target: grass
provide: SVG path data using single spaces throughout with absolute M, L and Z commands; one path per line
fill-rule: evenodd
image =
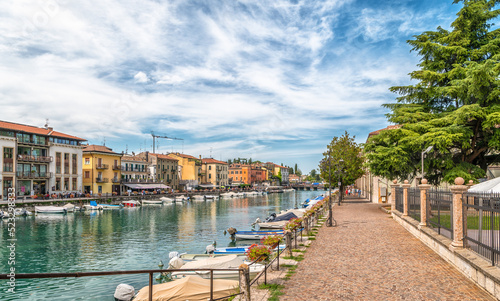
M 287 259 L 298 261 L 299 262 L 305 259 L 303 254 L 296 256 L 286 256 L 282 258 Z
M 292 252 L 296 252 L 305 253 L 305 250 L 296 249 L 292 249 Z
M 281 290 L 284 288 L 284 285 L 274 284 L 261 284 L 257 287 L 260 289 L 266 289 L 270 291 L 270 295 L 272 295 L 267 299 L 270 301 L 278 301 L 280 296 L 284 294 Z
M 289 280 L 290 279 L 292 275 L 296 273 L 296 269 L 297 267 L 298 266 L 294 265 L 290 267 L 283 279 L 285 280 Z
M 309 237 L 308 240 L 316 240 L 316 238 L 314 237 Z

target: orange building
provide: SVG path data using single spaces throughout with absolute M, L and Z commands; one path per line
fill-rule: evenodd
M 231 182 L 234 186 L 234 184 L 251 184 L 251 166 L 246 164 L 232 164 L 229 166 L 228 175 L 230 180 L 231 178 Z

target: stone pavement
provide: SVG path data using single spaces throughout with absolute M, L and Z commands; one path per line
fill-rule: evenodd
M 334 207 L 334 216 L 338 226 L 330 228 L 324 225 L 305 254 L 305 259 L 298 264 L 297 272 L 285 283 L 284 294 L 279 300 L 293 301 L 298 300 L 470 300 L 497 300 L 477 286 L 393 220 L 390 215 L 383 212 L 378 204 L 350 200 L 338 207 Z

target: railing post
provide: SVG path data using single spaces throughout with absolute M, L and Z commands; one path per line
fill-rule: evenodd
M 403 185 L 402 183 L 403 191 L 403 212 L 402 216 L 408 216 L 408 188 L 412 185 L 408 184 L 408 180 L 406 180 L 405 180 Z
M 153 273 L 149 273 L 149 301 L 152 301 L 153 299 Z
M 420 206 L 420 210 L 421 220 L 419 225 L 420 227 L 424 227 L 428 225 L 428 215 L 427 217 L 428 209 L 428 205 L 429 203 L 427 199 L 427 191 L 430 189 L 431 185 L 427 183 L 427 179 L 423 178 L 419 186 L 420 192 L 420 202 L 421 202 Z
M 210 271 L 210 301 L 214 300 L 213 299 L 213 284 L 214 276 L 213 272 L 214 272 L 212 268 Z
M 309 230 L 309 217 L 305 216 L 307 217 L 304 217 L 304 224 L 306 233 L 308 236 Z
M 284 233 L 286 240 L 286 248 L 288 249 L 289 255 L 291 258 L 293 255 L 292 251 L 291 232 L 288 230 L 287 229 Z
M 453 195 L 452 197 L 453 215 L 453 241 L 451 244 L 451 248 L 461 248 L 464 246 L 463 241 L 464 236 L 463 225 L 463 208 L 462 195 L 468 190 L 468 186 L 464 185 L 464 179 L 460 177 L 455 179 L 455 185 L 450 187 L 450 189 Z
M 393 180 L 393 184 L 391 186 L 391 211 L 395 211 L 396 209 L 396 187 L 399 187 L 399 184 L 397 184 L 397 179 Z
M 241 283 L 244 299 L 246 301 L 251 301 L 251 291 L 250 282 L 249 269 L 248 265 L 244 264 L 239 265 L 240 273 L 240 285 Z

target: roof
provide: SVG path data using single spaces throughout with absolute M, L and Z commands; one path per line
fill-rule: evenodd
M 97 145 L 87 145 L 83 150 L 83 152 L 95 152 L 106 153 L 116 155 L 122 155 L 112 151 L 112 149 L 105 146 Z
M 184 154 L 176 153 L 172 153 L 169 155 L 175 155 L 183 158 L 192 159 L 198 160 L 200 159 L 193 156 Z
M 202 158 L 202 163 L 207 164 L 223 164 L 227 165 L 229 163 L 221 161 L 213 159 L 214 158 L 204 158 L 203 160 Z
M 390 125 L 385 128 L 369 133 L 368 138 L 369 138 L 376 135 L 380 134 L 381 131 L 388 130 L 398 129 L 402 127 L 402 125 Z
M 169 155 L 159 154 L 149 153 L 149 155 L 157 157 L 159 159 L 171 160 L 175 161 L 179 161 L 179 160 Z
M 21 132 L 33 134 L 44 135 L 54 137 L 66 138 L 71 139 L 82 141 L 86 141 L 87 140 L 74 136 L 55 131 L 51 127 L 43 128 L 27 125 L 20 124 L 4 121 L 0 121 L 0 128 Z
M 131 161 L 147 163 L 148 162 L 144 159 L 137 156 L 124 155 L 121 160 L 123 161 L 121 162 L 126 161 Z

